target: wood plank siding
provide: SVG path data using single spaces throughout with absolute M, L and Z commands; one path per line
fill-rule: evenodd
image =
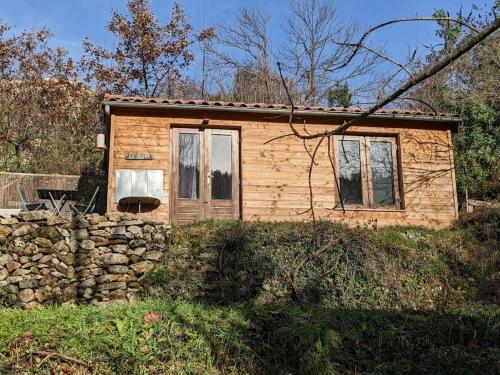
M 125 108 L 113 107 L 111 112 L 109 149 L 108 212 L 124 211 L 115 201 L 115 169 L 159 169 L 163 171 L 163 204 L 143 214 L 169 222 L 172 218 L 171 206 L 172 128 L 215 129 L 232 129 L 237 131 L 239 136 L 239 216 L 244 220 L 281 221 L 286 220 L 310 220 L 310 213 L 304 213 L 309 207 L 308 171 L 311 159 L 310 155 L 319 140 L 303 141 L 290 136 L 266 144 L 270 139 L 290 133 L 286 115 L 229 112 L 205 110 L 136 108 Z M 445 122 L 390 119 L 369 119 L 363 123 L 350 128 L 348 134 L 378 137 L 393 137 L 397 152 L 394 159 L 397 163 L 397 189 L 401 201 L 400 208 L 348 209 L 344 212 L 338 204 L 338 196 L 329 153 L 329 143 L 325 140 L 318 150 L 317 161 L 312 173 L 312 187 L 316 217 L 331 220 L 341 220 L 353 225 L 420 225 L 430 227 L 446 227 L 457 217 L 457 203 L 451 143 L 451 124 Z M 316 132 L 335 128 L 342 122 L 342 118 L 336 117 L 307 115 L 298 120 L 297 128 L 303 131 Z M 128 154 L 152 154 L 152 160 L 125 160 Z M 331 144 L 330 156 L 337 159 Z M 208 119 L 208 124 L 202 125 L 203 119 Z

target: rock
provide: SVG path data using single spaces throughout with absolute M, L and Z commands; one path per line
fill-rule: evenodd
M 35 292 L 35 296 L 36 300 L 40 303 L 42 303 L 50 299 L 50 293 L 43 289 L 37 289 Z
M 68 223 L 68 220 L 65 218 L 61 216 L 56 216 L 52 215 L 47 218 L 47 225 L 51 226 L 64 224 Z
M 111 282 L 102 284 L 96 286 L 96 291 L 101 291 L 119 289 L 126 289 L 127 285 L 126 282 Z
M 143 232 L 146 233 L 153 233 L 155 231 L 155 227 L 151 225 L 148 224 L 143 227 Z
M 37 301 L 32 301 L 30 302 L 25 304 L 24 307 L 24 308 L 29 310 L 37 308 L 41 306 Z
M 24 303 L 27 303 L 33 301 L 35 297 L 35 294 L 33 290 L 31 289 L 22 289 L 18 294 L 19 300 Z
M 123 254 L 113 253 L 108 253 L 101 256 L 101 262 L 105 265 L 110 265 L 127 264 L 129 260 L 127 256 Z
M 128 266 L 118 265 L 113 265 L 108 267 L 108 272 L 112 274 L 126 274 L 128 271 Z
M 22 289 L 30 289 L 37 288 L 38 286 L 38 282 L 34 281 L 20 281 L 19 284 L 19 288 Z
M 3 268 L 0 268 L 0 281 L 2 281 L 6 279 L 9 274 L 9 271 L 5 268 L 1 267 Z
M 157 261 L 161 260 L 161 259 L 163 255 L 161 252 L 153 250 L 154 251 L 149 251 L 145 253 L 145 258 L 146 260 Z
M 53 245 L 53 250 L 60 253 L 65 253 L 70 251 L 69 246 L 67 245 L 65 240 L 61 240 L 59 241 Z
M 115 222 L 107 221 L 109 222 L 104 222 L 98 223 L 98 228 L 105 228 L 112 227 L 116 227 L 118 224 Z
M 131 265 L 130 267 L 135 273 L 142 274 L 147 272 L 153 268 L 154 266 L 155 265 L 151 262 L 149 261 L 144 261 Z
M 129 255 L 134 255 L 138 257 L 142 257 L 146 251 L 146 247 L 139 247 L 132 250 L 130 250 L 126 253 Z
M 13 230 L 9 227 L 8 226 L 0 225 L 0 239 L 6 238 L 9 234 L 11 234 Z
M 94 249 L 96 243 L 90 240 L 84 240 L 80 242 L 80 248 L 87 249 L 85 250 L 90 250 Z
M 109 298 L 113 300 L 120 299 L 126 299 L 127 297 L 127 290 L 123 289 L 116 289 L 109 292 L 108 297 Z
M 125 235 L 126 231 L 126 227 L 124 226 L 116 226 L 111 229 L 111 235 L 115 236 L 118 235 Z
M 75 261 L 75 255 L 71 253 L 67 253 L 69 254 L 62 256 L 62 258 L 65 263 L 69 265 L 73 265 Z
M 101 284 L 111 282 L 120 281 L 124 281 L 126 280 L 123 275 L 119 274 L 106 274 L 96 277 L 96 282 L 97 284 Z
M 9 262 L 13 260 L 12 256 L 8 254 L 4 254 L 0 255 L 0 266 L 4 266 Z
M 71 236 L 71 234 L 69 230 L 57 227 L 58 228 L 56 228 L 61 235 L 65 238 L 70 238 Z
M 7 270 L 10 272 L 12 272 L 20 268 L 21 266 L 21 264 L 15 261 L 10 261 L 5 265 Z
M 95 214 L 90 214 L 86 216 L 87 220 L 92 224 L 98 224 L 103 222 L 107 222 L 109 220 L 104 216 L 103 216 L 93 213 Z
M 110 233 L 105 230 L 99 229 L 98 230 L 94 230 L 90 231 L 90 235 L 95 236 L 107 238 L 110 236 Z
M 32 243 L 28 243 L 23 246 L 19 248 L 16 249 L 16 253 L 19 255 L 24 256 L 32 255 L 38 253 L 38 248 L 36 244 Z
M 62 238 L 61 234 L 59 232 L 56 227 L 52 226 L 41 227 L 38 233 L 39 236 L 42 237 L 47 238 L 53 241 L 54 242 L 56 242 Z
M 45 211 L 42 210 L 38 211 L 20 211 L 19 216 L 22 220 L 27 222 L 32 221 L 36 221 L 45 220 L 53 215 L 50 211 Z
M 51 261 L 53 257 L 51 254 L 50 254 L 42 256 L 39 260 L 39 263 L 45 264 Z
M 12 236 L 15 237 L 23 236 L 29 233 L 33 227 L 31 224 L 23 224 L 11 233 Z
M 13 217 L 8 218 L 4 218 L 0 217 L 0 225 L 8 225 L 17 224 L 19 220 Z
M 41 237 L 37 237 L 32 241 L 36 244 L 42 247 L 44 247 L 49 248 L 53 246 L 52 242 L 49 239 Z
M 69 279 L 74 279 L 76 275 L 76 274 L 75 270 L 73 266 L 68 266 L 66 273 L 66 277 Z
M 134 248 L 140 247 L 144 247 L 147 243 L 145 240 L 139 239 L 134 239 L 129 242 L 129 247 L 133 249 Z
M 138 237 L 142 236 L 142 230 L 139 226 L 133 225 L 127 227 L 127 231 L 131 233 L 136 237 Z
M 75 238 L 78 240 L 83 240 L 88 238 L 89 236 L 88 230 L 86 229 L 79 229 L 75 231 Z
M 141 219 L 136 219 L 134 220 L 124 220 L 119 223 L 119 225 L 130 226 L 140 226 L 144 225 L 144 221 Z
M 128 246 L 124 244 L 116 244 L 111 246 L 112 251 L 118 253 L 126 253 L 128 249 Z
M 70 250 L 72 253 L 76 253 L 79 249 L 79 245 L 78 241 L 74 240 L 70 240 L 69 245 Z
M 85 288 L 87 288 L 92 287 L 96 285 L 96 282 L 94 278 L 89 278 L 84 280 L 80 283 L 80 287 Z

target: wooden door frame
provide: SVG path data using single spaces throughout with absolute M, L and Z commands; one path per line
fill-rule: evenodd
M 170 192 L 169 202 L 170 206 L 170 223 L 177 223 L 178 197 L 178 180 L 179 174 L 178 167 L 179 133 L 194 133 L 200 135 L 200 177 L 199 182 L 200 216 L 200 220 L 210 218 L 211 196 L 211 181 L 208 176 L 210 166 L 211 150 L 211 134 L 226 134 L 232 136 L 232 173 L 233 177 L 232 186 L 232 196 L 234 219 L 237 220 L 241 218 L 241 158 L 240 135 L 240 128 L 201 127 L 194 124 L 191 126 L 187 124 L 177 125 L 171 123 L 170 132 L 170 176 L 169 180 L 170 186 L 169 192 Z

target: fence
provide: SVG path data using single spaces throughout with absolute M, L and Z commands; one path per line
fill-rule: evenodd
M 0 172 L 0 208 L 11 209 L 16 209 L 21 207 L 21 202 L 17 190 L 18 185 L 24 190 L 29 201 L 39 201 L 37 190 L 47 188 L 55 189 L 78 190 L 81 199 L 92 193 L 97 185 L 101 186 L 101 197 L 105 194 L 105 189 L 102 189 L 105 184 L 104 178 L 89 176 L 66 175 L 48 174 L 34 174 L 20 173 Z

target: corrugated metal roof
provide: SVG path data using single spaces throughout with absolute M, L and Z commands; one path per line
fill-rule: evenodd
M 120 103 L 137 104 L 150 104 L 172 106 L 200 107 L 223 109 L 223 108 L 249 110 L 254 109 L 260 111 L 267 111 L 271 112 L 279 110 L 290 110 L 292 106 L 283 104 L 250 103 L 236 102 L 215 101 L 176 99 L 133 97 L 109 94 L 105 94 L 104 100 L 106 104 Z M 374 114 L 398 117 L 429 118 L 436 120 L 449 121 L 459 121 L 461 117 L 448 113 L 438 113 L 415 110 L 389 108 L 379 110 Z M 310 112 L 312 114 L 328 114 L 326 113 L 352 115 L 361 114 L 367 110 L 357 107 L 339 107 L 317 106 L 310 106 L 296 105 L 294 110 L 304 113 Z

